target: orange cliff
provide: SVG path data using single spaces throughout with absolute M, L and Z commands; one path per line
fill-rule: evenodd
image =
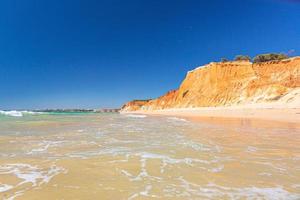
M 121 111 L 134 111 L 147 110 L 151 111 L 158 110 L 178 108 L 224 107 L 239 106 L 252 106 L 258 105 L 262 106 L 275 105 L 283 108 L 287 107 L 292 108 L 300 108 L 300 56 L 280 61 L 273 61 L 261 63 L 253 63 L 246 61 L 223 62 L 217 63 L 213 62 L 195 69 L 187 73 L 186 77 L 178 89 L 171 91 L 164 95 L 156 99 L 148 100 L 137 100 L 126 103 L 123 107 Z

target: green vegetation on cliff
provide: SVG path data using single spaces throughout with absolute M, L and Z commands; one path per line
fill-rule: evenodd
M 258 63 L 270 61 L 279 60 L 287 59 L 289 57 L 285 54 L 281 53 L 272 53 L 268 54 L 261 54 L 254 57 L 253 60 L 254 63 Z

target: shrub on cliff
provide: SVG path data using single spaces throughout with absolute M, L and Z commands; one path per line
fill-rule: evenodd
M 221 58 L 221 62 L 228 62 L 229 60 L 225 58 Z
M 190 90 L 186 90 L 182 95 L 183 99 L 189 91 Z
M 136 99 L 132 100 L 132 102 L 147 102 L 153 100 L 151 99 Z
M 273 53 L 269 54 L 265 54 L 257 55 L 258 56 L 254 57 L 253 62 L 256 63 L 265 62 L 269 61 L 280 60 L 286 59 L 289 57 L 285 54 L 279 53 Z
M 235 61 L 249 61 L 252 59 L 247 55 L 238 55 L 235 57 Z

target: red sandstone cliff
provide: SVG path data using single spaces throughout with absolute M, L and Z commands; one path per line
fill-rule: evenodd
M 187 73 L 186 77 L 178 89 L 171 91 L 164 95 L 156 99 L 143 101 L 133 101 L 123 105 L 122 111 L 151 110 L 155 110 L 175 108 L 184 108 L 207 107 L 243 105 L 263 103 L 270 103 L 279 102 L 284 105 L 289 103 L 299 108 L 300 104 L 300 57 L 292 58 L 280 61 L 273 61 L 261 63 L 253 63 L 246 61 L 240 61 L 217 63 L 211 63 L 193 70 Z

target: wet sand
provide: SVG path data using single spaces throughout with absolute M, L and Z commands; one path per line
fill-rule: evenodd
M 295 123 L 273 123 L 250 119 L 202 119 L 196 122 L 177 117 L 161 116 L 149 116 L 133 114 L 120 115 L 116 114 L 97 114 L 84 116 L 37 116 L 27 119 L 10 120 L 0 125 L 0 198 L 7 199 L 139 199 L 241 199 L 300 199 L 300 146 L 300 130 Z
M 151 111 L 146 110 L 141 111 L 125 112 L 126 113 L 154 115 L 173 116 L 197 119 L 208 118 L 213 118 L 211 117 L 220 118 L 253 119 L 266 120 L 270 121 L 283 122 L 296 123 L 300 124 L 300 108 L 259 108 L 237 107 L 212 107 L 210 108 L 194 108 L 172 109 L 157 110 Z

